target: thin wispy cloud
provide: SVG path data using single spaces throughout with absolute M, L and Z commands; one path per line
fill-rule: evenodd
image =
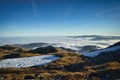
M 71 5 L 67 7 L 65 11 L 64 16 L 63 25 L 69 24 L 68 23 L 72 13 L 73 9 L 72 5 Z
M 36 3 L 35 5 L 35 0 L 32 0 L 32 5 L 34 14 L 37 14 Z
M 110 8 L 103 11 L 99 12 L 94 15 L 98 16 L 101 16 L 108 15 L 117 11 L 120 11 L 120 6 L 118 6 L 116 7 Z
M 115 7 L 106 9 L 105 9 L 101 11 L 99 11 L 93 14 L 90 18 L 86 19 L 86 21 L 91 22 L 95 22 L 99 20 L 99 18 L 107 16 L 111 19 L 117 18 L 120 17 L 120 11 L 119 13 L 120 9 L 120 6 Z

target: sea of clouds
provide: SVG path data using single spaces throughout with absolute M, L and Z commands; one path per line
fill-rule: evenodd
M 79 48 L 81 47 L 89 45 L 96 46 L 98 46 L 100 48 L 104 48 L 108 47 L 108 46 L 120 41 L 120 36 L 106 36 L 90 35 L 87 35 L 83 36 L 61 36 L 57 37 L 59 36 L 54 37 L 56 36 L 52 37 L 54 36 L 50 37 L 52 36 L 47 37 L 49 36 L 45 37 L 0 37 L 0 46 L 5 45 L 12 45 L 14 44 L 27 45 L 29 46 L 30 43 L 39 43 L 39 44 L 41 43 L 42 45 L 38 45 L 33 46 L 34 44 L 32 46 L 34 47 L 32 47 L 33 49 L 38 47 L 49 46 L 60 47 L 69 48 L 74 50 L 78 50 L 78 46 Z M 44 45 L 42 44 L 45 43 Z

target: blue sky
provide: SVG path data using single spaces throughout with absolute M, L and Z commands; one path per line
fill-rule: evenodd
M 14 36 L 61 36 L 82 35 L 120 35 L 120 0 L 0 0 L 0 35 L 1 37 Z

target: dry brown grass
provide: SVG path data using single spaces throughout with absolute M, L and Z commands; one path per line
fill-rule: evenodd
M 18 57 L 25 57 L 36 56 L 40 56 L 40 54 L 34 54 L 27 51 L 30 49 L 18 47 L 12 46 L 2 46 L 4 47 L 0 47 L 0 59 L 4 59 L 4 56 L 14 54 L 12 53 L 17 54 L 21 55 Z M 11 49 L 6 49 L 8 47 Z
M 89 80 L 99 80 L 101 76 L 103 76 L 108 74 L 112 77 L 109 78 L 114 79 L 115 77 L 115 79 L 119 78 L 118 70 L 120 69 L 120 63 L 116 61 L 103 63 L 104 64 L 95 64 L 95 62 L 93 66 L 92 60 L 89 64 L 88 62 L 90 62 L 85 59 L 87 58 L 83 56 L 76 53 L 65 51 L 63 51 L 58 48 L 58 52 L 54 53 L 48 53 L 50 54 L 54 54 L 60 56 L 60 59 L 57 60 L 52 62 L 51 63 L 44 66 L 35 67 L 23 68 L 1 68 L 0 71 L 0 75 L 4 75 L 8 77 L 6 80 L 13 80 L 14 76 L 17 80 L 23 80 L 25 76 L 29 75 L 34 76 L 37 72 L 39 76 L 40 75 L 43 80 L 53 80 L 51 79 L 55 80 L 59 78 L 61 79 L 59 80 L 85 80 L 90 75 Z M 0 58 L 1 58 L 5 55 L 6 55 L 10 54 L 14 52 L 18 52 L 20 54 L 20 58 L 21 57 L 38 56 L 42 54 L 34 54 L 27 51 L 22 51 L 14 49 L 15 50 L 0 50 Z M 73 72 L 68 69 L 64 69 L 66 68 L 67 65 L 67 68 L 70 68 L 74 70 L 76 69 L 76 71 L 73 71 Z M 81 69 L 80 68 L 84 70 L 82 71 L 78 70 Z M 97 61 L 101 61 L 99 58 Z M 83 65 L 83 68 L 80 66 Z M 73 67 L 70 66 L 73 65 Z M 87 59 L 89 60 L 88 57 Z M 36 78 L 35 80 L 37 80 Z
M 112 70 L 120 69 L 120 63 L 118 62 L 108 62 L 103 64 L 92 66 L 86 66 L 86 69 L 91 70 L 100 71 L 109 70 L 113 69 Z

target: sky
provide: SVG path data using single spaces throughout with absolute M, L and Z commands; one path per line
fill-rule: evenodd
M 88 35 L 116 35 L 120 36 L 120 0 L 0 0 L 0 37 L 28 36 L 67 36 Z

